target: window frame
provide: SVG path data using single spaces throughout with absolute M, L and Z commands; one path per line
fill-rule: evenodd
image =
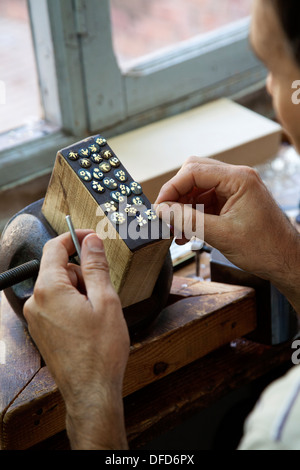
M 201 37 L 197 37 L 141 59 L 129 68 L 122 70 L 117 61 L 113 47 L 109 0 L 28 0 L 40 86 L 40 90 L 46 121 L 53 123 L 53 130 L 45 136 L 0 152 L 0 188 L 7 187 L 19 180 L 33 177 L 52 168 L 57 150 L 87 136 L 101 132 L 108 137 L 119 134 L 200 105 L 221 97 L 229 97 L 264 80 L 266 76 L 266 70 L 253 54 L 249 44 L 249 19 L 244 19 Z

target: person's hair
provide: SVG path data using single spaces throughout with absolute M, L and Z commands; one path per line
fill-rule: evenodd
M 300 64 L 300 0 L 271 0 L 279 16 L 280 21 L 286 36 L 289 42 L 296 61 L 299 66 Z

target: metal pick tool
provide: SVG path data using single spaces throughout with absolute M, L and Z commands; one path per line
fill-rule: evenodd
M 204 244 L 204 242 L 200 240 L 196 239 L 193 239 L 191 245 L 191 251 L 195 253 L 196 269 L 196 277 L 200 277 L 200 259 L 202 251 Z
M 69 215 L 67 216 L 66 217 L 66 221 L 68 225 L 69 231 L 70 231 L 77 255 L 78 255 L 79 263 L 81 262 L 81 248 L 75 231 L 70 215 Z

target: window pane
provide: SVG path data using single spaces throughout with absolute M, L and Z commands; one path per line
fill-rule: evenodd
M 172 45 L 200 34 L 208 32 L 235 21 L 249 16 L 252 0 L 111 0 L 111 6 L 113 40 L 116 54 L 120 63 L 125 63 L 133 59 Z
M 30 27 L 30 23 L 26 0 L 1 0 L 0 3 L 0 132 L 7 131 L 27 124 L 31 125 L 42 116 L 37 75 L 34 56 Z

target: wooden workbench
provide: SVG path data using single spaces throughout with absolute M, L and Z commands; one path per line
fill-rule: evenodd
M 129 443 L 132 449 L 138 448 L 163 431 L 171 428 L 199 409 L 204 409 L 231 391 L 263 375 L 282 363 L 289 361 L 291 355 L 290 344 L 274 348 L 255 344 L 245 339 L 240 339 L 255 329 L 256 315 L 254 292 L 248 288 L 199 281 L 195 279 L 174 276 L 169 304 L 146 333 L 133 339 L 124 384 L 125 419 Z M 69 448 L 65 433 L 65 414 L 64 403 L 48 370 L 24 327 L 12 310 L 3 295 L 1 308 L 0 359 L 0 445 L 0 449 L 57 448 Z

